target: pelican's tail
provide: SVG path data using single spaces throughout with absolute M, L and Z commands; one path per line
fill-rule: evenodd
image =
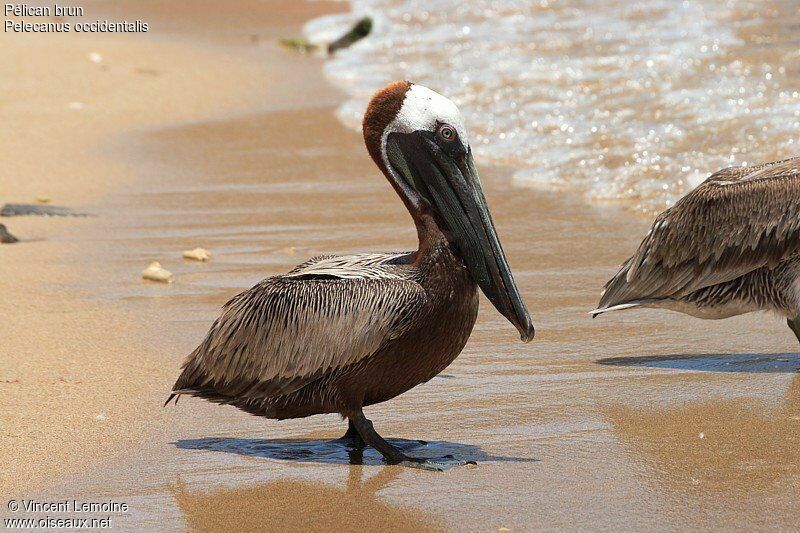
M 178 393 L 172 393 L 165 402 L 163 406 L 166 407 L 175 397 L 175 404 L 176 406 L 179 398 L 180 398 L 180 394 Z
M 606 312 L 623 310 L 638 307 L 642 305 L 650 303 L 659 299 L 655 298 L 649 298 L 647 299 L 642 299 L 624 303 L 614 305 L 606 307 L 601 307 L 593 310 L 588 314 L 591 314 L 593 318 L 600 314 L 606 313 Z

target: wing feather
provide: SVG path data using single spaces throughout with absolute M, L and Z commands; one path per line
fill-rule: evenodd
M 597 310 L 646 299 L 659 299 L 682 296 L 704 287 L 731 280 L 766 265 L 774 266 L 800 248 L 800 157 L 751 167 L 732 167 L 718 171 L 671 207 L 658 216 L 634 255 L 625 262 L 615 276 L 607 283 Z
M 240 396 L 263 399 L 288 394 L 325 374 L 354 363 L 374 354 L 388 341 L 400 335 L 413 325 L 415 316 L 411 311 L 425 304 L 427 294 L 417 282 L 407 279 L 309 279 L 280 276 L 267 279 L 230 300 L 200 346 L 187 358 L 181 375 L 174 386 L 175 393 L 212 392 L 216 395 L 230 398 Z

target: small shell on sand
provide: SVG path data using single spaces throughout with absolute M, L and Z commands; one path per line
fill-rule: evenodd
M 283 252 L 290 255 L 296 253 L 296 251 L 294 247 L 288 247 L 283 249 Z
M 198 261 L 204 262 L 209 260 L 211 256 L 210 252 L 202 248 L 199 247 L 192 250 L 183 251 L 183 258 Z
M 159 262 L 152 262 L 146 269 L 142 271 L 142 278 L 145 279 L 165 283 L 172 283 L 172 273 L 163 268 Z
M 40 203 L 41 204 L 47 204 L 51 202 L 52 201 L 50 197 L 42 196 L 36 196 L 35 198 L 36 202 Z
M 96 52 L 92 52 L 88 54 L 89 60 L 94 63 L 100 63 L 104 60 L 102 54 Z
M 69 103 L 68 106 L 71 109 L 79 110 L 83 108 L 84 104 L 80 102 L 75 101 Z

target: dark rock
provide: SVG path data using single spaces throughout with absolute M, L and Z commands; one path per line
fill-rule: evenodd
M 19 239 L 18 239 L 7 231 L 7 229 L 5 225 L 0 224 L 0 243 L 6 244 L 15 243 L 19 242 Z
M 345 34 L 335 41 L 329 44 L 328 49 L 328 54 L 334 54 L 337 50 L 349 47 L 356 42 L 368 36 L 372 29 L 372 19 L 369 17 L 365 17 L 360 20 Z
M 88 216 L 88 214 L 76 212 L 69 208 L 65 207 L 44 205 L 32 204 L 5 204 L 0 211 L 0 216 L 4 217 L 23 216 L 33 215 L 40 216 Z

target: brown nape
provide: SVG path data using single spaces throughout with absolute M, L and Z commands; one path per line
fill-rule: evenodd
M 415 262 L 420 256 L 419 252 L 425 251 L 432 243 L 443 238 L 441 231 L 431 214 L 425 209 L 415 205 L 395 181 L 388 170 L 383 160 L 381 148 L 381 140 L 386 129 L 397 116 L 402 106 L 407 92 L 413 84 L 407 81 L 397 81 L 389 84 L 375 93 L 370 102 L 365 113 L 362 128 L 367 149 L 373 160 L 389 181 L 406 206 L 414 221 L 418 233 L 419 247 L 418 251 L 415 255 Z
M 372 98 L 365 113 L 362 128 L 367 149 L 375 163 L 383 173 L 389 176 L 381 155 L 381 142 L 382 136 L 387 127 L 396 117 L 399 112 L 411 83 L 407 81 L 395 81 L 378 90 Z

